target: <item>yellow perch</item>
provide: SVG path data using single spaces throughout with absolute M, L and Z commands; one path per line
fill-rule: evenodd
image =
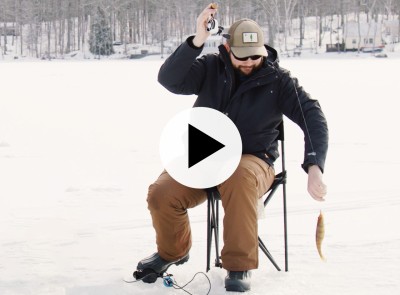
M 322 213 L 322 211 L 321 210 L 318 219 L 316 231 L 316 243 L 318 252 L 320 256 L 323 261 L 326 261 L 326 259 L 322 253 L 321 246 L 322 246 L 322 242 L 324 238 L 325 233 L 324 222 L 324 217 Z

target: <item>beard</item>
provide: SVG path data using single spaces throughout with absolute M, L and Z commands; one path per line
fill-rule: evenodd
M 248 66 L 238 65 L 233 65 L 234 69 L 238 71 L 243 75 L 248 76 L 252 74 L 258 70 L 262 65 L 262 61 L 259 61 L 261 62 L 255 65 Z

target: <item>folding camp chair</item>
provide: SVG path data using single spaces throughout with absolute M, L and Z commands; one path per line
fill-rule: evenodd
M 213 186 L 213 188 L 206 189 L 208 198 L 207 219 L 207 264 L 206 271 L 210 271 L 211 248 L 213 236 L 214 234 L 216 256 L 215 263 L 215 267 L 222 267 L 219 251 L 219 207 L 220 195 L 217 188 Z M 280 141 L 282 165 L 282 172 L 276 174 L 273 184 L 265 194 L 267 196 L 264 201 L 264 207 L 266 207 L 270 200 L 277 190 L 280 185 L 282 185 L 283 206 L 284 228 L 284 237 L 285 271 L 288 271 L 288 257 L 287 234 L 287 221 L 286 198 L 286 183 L 287 175 L 285 167 L 284 131 L 283 120 L 278 128 L 279 134 L 277 140 Z M 268 250 L 266 246 L 260 237 L 258 237 L 259 247 L 279 272 L 280 268 Z

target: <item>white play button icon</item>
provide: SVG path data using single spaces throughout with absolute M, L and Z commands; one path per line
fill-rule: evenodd
M 236 169 L 240 161 L 242 150 L 242 144 L 239 132 L 233 122 L 226 116 L 220 112 L 213 109 L 201 107 L 196 107 L 179 113 L 171 119 L 165 127 L 161 136 L 160 145 L 160 155 L 164 167 L 175 180 L 186 186 L 194 188 L 207 188 L 215 186 L 221 183 L 231 176 Z

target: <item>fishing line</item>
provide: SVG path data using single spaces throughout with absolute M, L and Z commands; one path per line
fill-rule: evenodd
M 307 122 L 305 118 L 304 112 L 302 107 L 298 92 L 293 78 L 291 78 L 296 95 L 297 99 L 300 109 L 305 126 L 308 139 L 309 140 L 312 152 L 307 154 L 308 155 L 310 156 L 314 156 L 316 163 L 318 163 L 315 150 L 314 149 L 310 134 Z
M 156 274 L 154 273 L 150 273 L 138 279 L 133 280 L 129 281 L 124 279 L 122 280 L 126 283 L 136 283 L 142 281 L 147 277 L 153 276 Z M 157 277 L 162 277 L 159 275 L 157 275 Z
M 297 99 L 302 117 L 302 118 L 304 122 L 307 135 L 310 145 L 312 152 L 307 154 L 309 156 L 314 156 L 316 163 L 318 163 L 316 155 L 317 155 L 314 149 L 310 134 L 308 126 L 301 103 L 298 91 L 296 87 L 296 85 L 293 78 L 292 77 L 288 77 L 291 79 L 293 86 Z M 277 68 L 272 64 L 274 63 L 270 62 L 267 61 L 271 67 L 277 70 Z

